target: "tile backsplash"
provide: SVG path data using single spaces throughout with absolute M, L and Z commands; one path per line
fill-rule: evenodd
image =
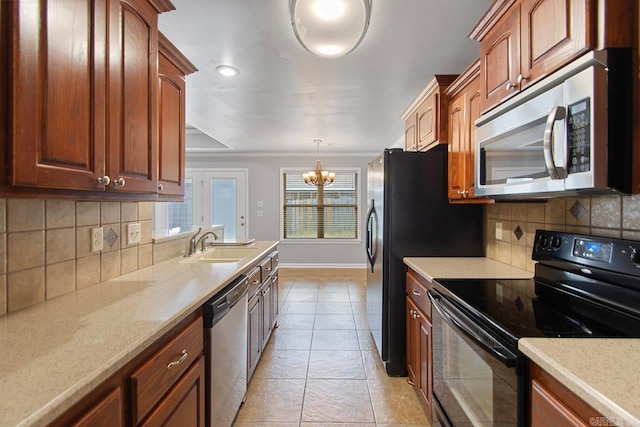
M 55 297 L 149 266 L 153 264 L 152 228 L 153 202 L 99 202 L 89 201 L 26 199 L 0 199 L 0 316 Z M 125 237 L 126 225 L 135 222 L 141 223 L 141 242 L 127 246 Z M 99 226 L 103 227 L 104 239 L 102 251 L 90 252 L 90 229 Z
M 551 199 L 545 203 L 498 203 L 487 205 L 486 226 L 486 253 L 487 257 L 533 272 L 535 263 L 531 259 L 532 251 L 536 229 L 554 230 L 608 237 L 640 240 L 640 195 L 632 196 L 609 196 Z

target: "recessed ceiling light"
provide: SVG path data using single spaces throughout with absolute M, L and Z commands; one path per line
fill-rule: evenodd
M 233 77 L 238 75 L 240 71 L 236 68 L 232 66 L 226 65 L 221 65 L 216 67 L 216 72 L 221 75 L 227 77 Z

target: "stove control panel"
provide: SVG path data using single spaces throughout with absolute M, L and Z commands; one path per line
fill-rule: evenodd
M 610 262 L 612 257 L 613 245 L 612 243 L 580 238 L 574 239 L 573 251 L 573 255 L 579 257 L 587 259 L 605 262 Z
M 640 241 L 636 241 L 551 231 L 545 230 L 537 230 L 532 256 L 533 260 L 553 263 L 565 261 L 589 267 L 593 267 L 625 274 L 630 274 L 640 279 Z

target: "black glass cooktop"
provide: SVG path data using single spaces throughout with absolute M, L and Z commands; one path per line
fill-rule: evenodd
M 637 320 L 628 319 L 598 305 L 575 296 L 570 296 L 554 287 L 532 279 L 524 280 L 502 279 L 437 279 L 434 288 L 485 327 L 499 333 L 508 341 L 514 341 L 522 337 L 614 337 L 637 336 L 640 332 L 640 326 Z

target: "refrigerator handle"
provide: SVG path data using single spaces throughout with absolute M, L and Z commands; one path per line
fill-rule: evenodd
M 377 240 L 376 242 L 376 246 L 375 250 L 373 244 L 374 243 L 373 222 L 375 214 L 374 199 L 371 199 L 371 206 L 367 215 L 367 232 L 366 245 L 367 257 L 370 264 L 372 272 L 373 272 L 375 257 L 377 250 Z

